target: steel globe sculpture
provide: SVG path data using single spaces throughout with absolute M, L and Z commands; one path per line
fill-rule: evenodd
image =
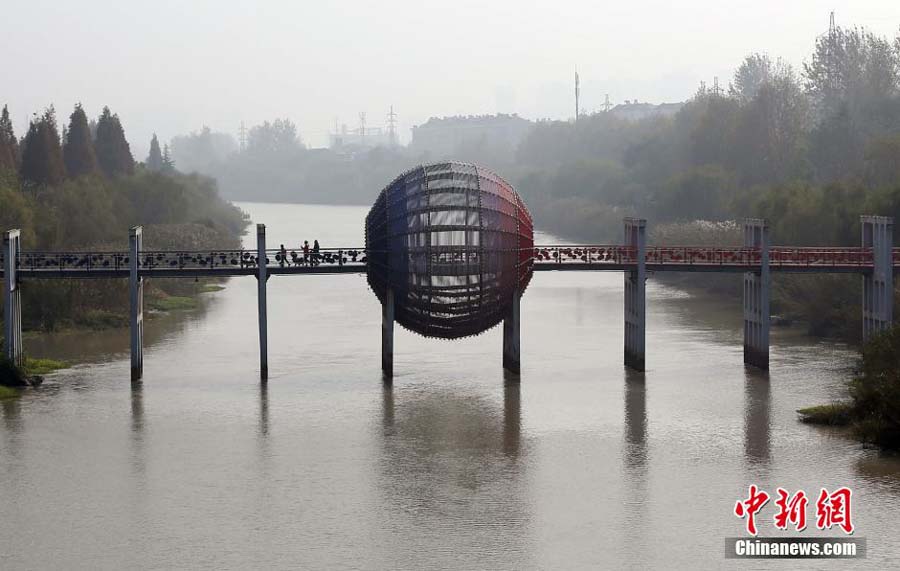
M 445 162 L 420 166 L 403 173 L 382 190 L 366 218 L 367 278 L 372 289 L 383 305 L 392 294 L 396 321 L 407 329 L 427 337 L 453 339 L 479 334 L 501 322 L 509 312 L 515 296 L 521 295 L 532 276 L 533 220 L 522 200 L 510 184 L 491 171 L 472 164 Z

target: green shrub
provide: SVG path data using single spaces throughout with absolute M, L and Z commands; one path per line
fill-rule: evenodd
M 849 389 L 853 404 L 853 414 L 856 432 L 864 442 L 887 448 L 900 448 L 900 328 L 893 328 L 870 339 L 862 348 L 857 374 L 850 384 Z

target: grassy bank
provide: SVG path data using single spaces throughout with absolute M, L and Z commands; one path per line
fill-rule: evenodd
M 13 388 L 0 385 L 0 400 L 18 397 L 20 395 L 20 391 Z
M 852 403 L 839 402 L 825 405 L 818 405 L 797 410 L 802 423 L 833 426 L 846 426 L 851 423 Z
M 64 361 L 49 359 L 42 359 L 26 357 L 24 367 L 24 371 L 26 375 L 46 375 L 61 369 L 67 368 L 70 365 Z
M 12 397 L 18 394 L 16 388 L 29 385 L 40 384 L 43 376 L 67 367 L 67 362 L 49 359 L 38 359 L 26 357 L 24 364 L 20 367 L 4 357 L 0 357 L 0 397 Z

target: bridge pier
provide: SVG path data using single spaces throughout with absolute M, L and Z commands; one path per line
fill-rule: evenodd
M 268 276 L 267 270 L 266 247 L 266 229 L 265 224 L 257 224 L 257 264 L 258 272 L 257 276 L 258 284 L 258 310 L 259 332 L 260 366 L 260 376 L 262 380 L 267 380 L 268 375 L 267 340 L 267 308 L 266 287 Z
M 130 229 L 129 236 L 129 277 L 130 321 L 131 371 L 131 378 L 132 382 L 140 380 L 143 374 L 143 339 L 144 335 L 143 312 L 143 300 L 144 286 L 143 279 L 139 274 L 142 245 L 142 226 L 137 226 Z
M 503 368 L 507 371 L 516 375 L 520 374 L 520 361 L 521 357 L 520 336 L 520 305 L 521 293 L 517 288 L 513 294 L 510 309 L 503 322 Z
M 382 369 L 384 377 L 388 379 L 393 376 L 393 335 L 395 315 L 395 296 L 392 288 L 387 288 L 382 306 Z
M 4 309 L 4 354 L 9 360 L 18 365 L 24 364 L 24 354 L 22 340 L 22 309 L 21 294 L 17 272 L 16 262 L 21 249 L 21 243 L 20 230 L 15 229 L 4 232 L 3 237 L 4 269 L 5 280 L 3 289 Z
M 744 363 L 765 370 L 769 369 L 770 305 L 771 281 L 769 259 L 769 231 L 768 222 L 763 219 L 745 219 L 743 226 L 744 246 L 748 248 L 758 248 L 760 252 L 760 272 L 745 272 L 743 279 L 743 323 L 744 345 Z
M 625 271 L 625 290 L 624 299 L 625 303 L 624 352 L 624 362 L 626 366 L 638 371 L 645 371 L 646 302 L 645 288 L 646 278 L 646 219 L 624 218 L 625 247 L 634 248 L 636 261 L 636 270 Z
M 871 336 L 891 327 L 892 321 L 893 289 L 893 218 L 881 216 L 861 216 L 862 248 L 872 248 L 874 266 L 872 272 L 863 275 L 863 341 L 868 340 Z

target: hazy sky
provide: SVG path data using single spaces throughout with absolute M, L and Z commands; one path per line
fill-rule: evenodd
M 336 120 L 355 129 L 360 111 L 366 111 L 368 126 L 384 126 L 389 106 L 394 104 L 403 138 L 409 137 L 409 127 L 435 115 L 517 112 L 528 118 L 565 118 L 573 115 L 572 78 L 576 64 L 582 79 L 583 109 L 599 109 L 607 92 L 614 103 L 629 99 L 654 102 L 683 100 L 694 92 L 700 80 L 728 82 L 734 68 L 749 51 L 766 51 L 798 65 L 810 54 L 816 36 L 827 29 L 830 10 L 835 10 L 839 26 L 861 25 L 893 38 L 900 27 L 900 0 L 815 1 L 811 0 L 553 1 L 503 0 L 405 1 L 187 1 L 176 2 L 3 0 L 1 44 L 0 103 L 9 103 L 20 136 L 30 114 L 53 102 L 62 120 L 79 100 L 93 117 L 106 104 L 120 114 L 137 159 L 143 159 L 153 130 L 164 140 L 204 125 L 234 134 L 242 120 L 248 125 L 281 115 L 296 121 L 306 143 L 324 146 Z

